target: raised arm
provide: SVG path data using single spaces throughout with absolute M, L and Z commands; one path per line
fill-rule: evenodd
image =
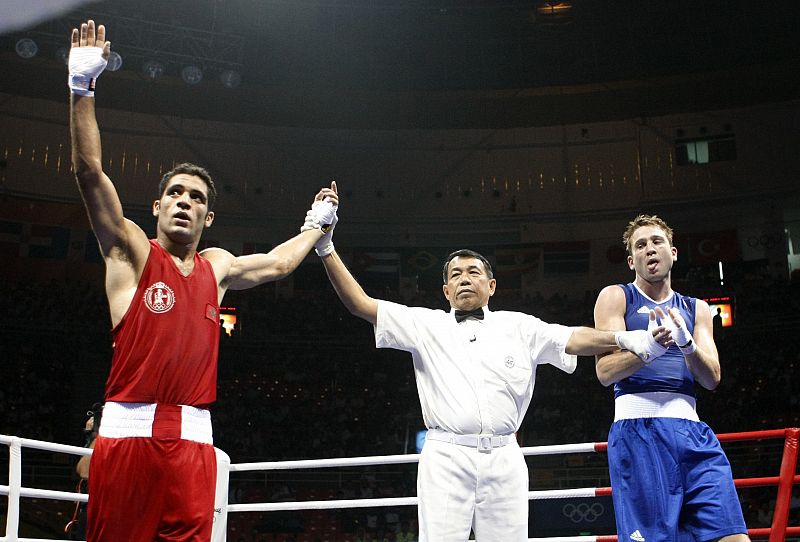
M 363 289 L 347 268 L 336 251 L 332 250 L 329 254 L 322 256 L 322 260 L 331 283 L 340 299 L 351 314 L 359 317 L 373 324 L 377 322 L 378 301 L 367 295 Z
M 70 120 L 72 151 L 72 163 L 78 186 L 85 204 L 91 225 L 97 237 L 102 254 L 108 257 L 113 247 L 123 244 L 127 227 L 120 201 L 114 185 L 102 169 L 102 155 L 100 135 L 95 113 L 94 82 L 105 66 L 110 50 L 110 42 L 105 40 L 105 26 L 99 25 L 96 29 L 94 21 L 90 20 L 77 29 L 73 29 L 71 37 L 70 68 L 69 84 L 71 89 Z
M 90 20 L 72 31 L 69 62 L 70 120 L 73 171 L 93 230 L 106 263 L 106 291 L 109 303 L 112 325 L 116 325 L 128 309 L 149 251 L 146 234 L 134 223 L 124 218 L 121 203 L 114 185 L 102 169 L 102 156 L 100 135 L 95 113 L 94 89 L 96 80 L 105 67 L 110 50 L 110 42 L 106 40 L 104 25 L 99 25 L 96 29 L 94 21 Z
M 202 255 L 211 261 L 219 281 L 220 299 L 227 289 L 239 290 L 282 279 L 295 270 L 324 235 L 324 231 L 335 221 L 338 202 L 336 184 L 334 180 L 329 188 L 322 188 L 316 195 L 311 209 L 306 216 L 306 223 L 299 234 L 280 244 L 267 253 L 247 255 L 235 257 L 225 250 L 214 248 L 203 251 Z

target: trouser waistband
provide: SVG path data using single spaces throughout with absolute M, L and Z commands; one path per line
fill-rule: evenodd
M 107 402 L 104 407 L 100 427 L 98 433 L 101 437 L 118 438 L 147 437 L 158 438 L 178 438 L 202 443 L 213 444 L 212 428 L 209 410 L 185 405 L 146 403 Z
M 686 395 L 672 392 L 646 392 L 642 393 L 621 395 L 615 399 L 615 416 L 614 420 L 661 417 L 680 418 L 695 421 L 700 421 L 696 411 L 696 402 L 694 398 Z
M 493 448 L 503 447 L 511 443 L 516 441 L 515 434 L 505 435 L 479 434 L 458 434 L 439 429 L 429 429 L 426 435 L 426 439 L 444 442 L 474 448 L 482 452 L 490 453 Z

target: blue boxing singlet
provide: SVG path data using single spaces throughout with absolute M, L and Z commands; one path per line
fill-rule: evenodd
M 664 391 L 683 394 L 695 398 L 694 378 L 686 365 L 683 355 L 678 347 L 674 345 L 650 365 L 643 367 L 632 375 L 614 384 L 615 398 L 627 394 Z M 618 286 L 624 290 L 626 298 L 625 322 L 627 330 L 647 329 L 650 310 L 660 307 L 666 314 L 669 308 L 677 309 L 685 321 L 689 332 L 693 334 L 697 299 L 674 292 L 665 301 L 658 303 L 647 296 L 633 283 Z

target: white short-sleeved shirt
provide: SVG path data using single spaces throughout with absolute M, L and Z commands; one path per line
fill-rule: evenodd
M 441 429 L 459 434 L 509 434 L 517 432 L 533 395 L 537 365 L 548 363 L 571 374 L 577 366 L 577 356 L 565 354 L 565 347 L 573 331 L 571 327 L 546 323 L 535 317 L 523 313 L 503 311 L 493 312 L 484 307 L 485 320 L 468 319 L 457 324 L 453 312 L 406 306 L 381 300 L 378 305 L 375 333 L 377 347 L 404 350 L 412 354 L 420 402 L 426 427 Z

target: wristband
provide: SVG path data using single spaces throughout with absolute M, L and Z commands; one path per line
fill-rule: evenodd
M 306 215 L 304 223 L 300 228 L 300 232 L 309 231 L 307 230 L 316 229 L 321 230 L 321 227 L 317 219 L 313 210 L 309 210 Z
M 688 343 L 682 346 L 679 346 L 680 351 L 685 355 L 690 355 L 697 351 L 697 347 L 693 340 L 690 339 Z
M 334 248 L 332 240 L 334 229 L 338 221 L 338 217 L 334 211 L 331 223 L 329 226 L 321 228 L 324 234 L 317 242 L 315 245 L 315 251 L 319 257 L 327 256 L 333 252 Z
M 72 93 L 80 96 L 93 97 L 96 83 L 96 78 L 92 78 L 78 74 L 70 74 L 68 82 L 68 85 Z
M 322 257 L 330 255 L 334 251 L 334 247 L 333 242 L 329 241 L 323 245 L 319 247 L 315 245 L 315 251 L 318 256 Z

